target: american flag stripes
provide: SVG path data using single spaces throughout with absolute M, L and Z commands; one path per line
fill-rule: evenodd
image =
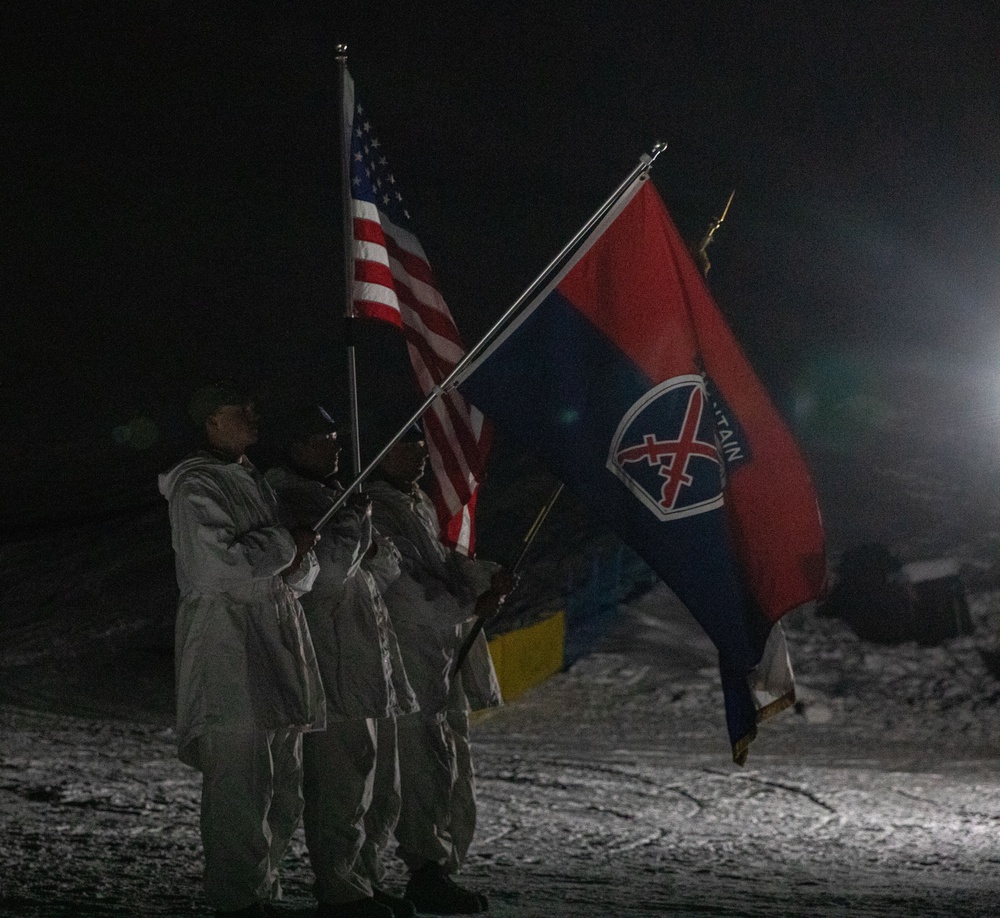
M 344 127 L 350 159 L 351 202 L 353 217 L 353 315 L 392 323 L 403 331 L 419 390 L 426 396 L 444 380 L 465 354 L 459 333 L 437 286 L 422 246 L 410 227 L 410 216 L 365 109 L 356 101 L 353 80 L 345 73 Z M 462 395 L 454 390 L 437 398 L 422 419 L 432 475 L 428 488 L 438 515 L 443 541 L 469 554 L 475 548 L 473 523 L 476 489 L 483 476 L 490 432 L 481 413 L 467 403 Z

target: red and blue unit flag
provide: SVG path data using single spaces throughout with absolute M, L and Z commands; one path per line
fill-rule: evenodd
M 642 175 L 559 274 L 464 373 L 460 389 L 500 429 L 532 451 L 661 576 L 701 624 L 719 651 L 728 727 L 735 760 L 743 763 L 758 721 L 794 701 L 794 685 L 778 620 L 787 612 L 822 595 L 826 573 L 824 536 L 812 482 L 797 446 L 727 326 L 652 183 Z

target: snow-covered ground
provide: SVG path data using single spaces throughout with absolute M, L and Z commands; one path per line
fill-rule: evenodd
M 801 611 L 785 624 L 801 695 L 799 705 L 763 725 L 744 769 L 730 763 L 712 647 L 664 587 L 658 587 L 628 605 L 600 650 L 475 726 L 481 805 L 478 836 L 464 872 L 467 883 L 490 893 L 493 915 L 509 918 L 604 918 L 608 916 L 984 916 L 1000 914 L 1000 740 L 1000 688 L 982 654 L 996 648 L 1000 594 L 984 591 L 972 597 L 976 634 L 936 648 L 866 646 L 839 622 Z M 198 775 L 175 761 L 173 732 L 161 714 L 81 718 L 60 712 L 51 694 L 42 705 L 20 701 L 0 707 L 0 913 L 6 916 L 131 915 L 210 915 L 199 894 Z M 287 865 L 285 914 L 311 915 L 310 873 L 300 832 Z M 400 866 L 392 862 L 394 882 L 403 882 Z

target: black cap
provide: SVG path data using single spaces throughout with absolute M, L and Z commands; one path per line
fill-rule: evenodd
M 336 430 L 338 426 L 331 414 L 321 405 L 315 402 L 299 402 L 285 407 L 279 411 L 275 420 L 275 432 L 279 444 L 284 447 L 296 442 L 304 442 L 317 435 L 326 435 Z

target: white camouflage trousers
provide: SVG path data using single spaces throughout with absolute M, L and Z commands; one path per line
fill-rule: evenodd
M 476 820 L 475 777 L 471 756 L 468 714 L 461 712 L 449 712 L 443 721 L 429 721 L 417 714 L 397 718 L 402 804 L 396 835 L 399 844 L 398 853 L 411 872 L 429 863 L 443 864 L 449 872 L 456 872 L 464 861 L 474 835 Z
M 201 804 L 201 833 L 205 858 L 204 887 L 207 901 L 220 910 L 239 910 L 262 900 L 281 898 L 279 867 L 302 814 L 302 735 L 299 730 L 253 731 L 208 731 L 197 738 L 199 759 L 203 776 Z
M 385 874 L 382 854 L 394 830 L 400 807 L 399 778 L 395 724 L 392 719 L 329 721 L 326 731 L 309 734 L 304 743 L 304 827 L 311 865 L 316 878 L 315 893 L 319 901 L 328 904 L 343 904 L 371 896 L 373 884 L 380 884 Z

